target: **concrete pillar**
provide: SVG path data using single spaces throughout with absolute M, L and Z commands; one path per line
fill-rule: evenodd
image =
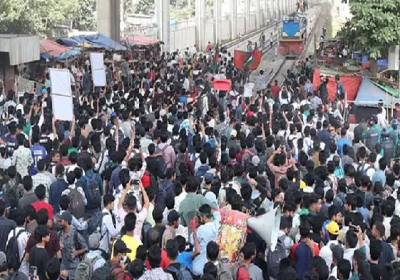
M 112 1 L 108 0 L 97 0 L 97 31 L 102 34 L 118 42 L 120 41 L 120 23 L 121 19 L 120 14 L 120 0 L 116 0 Z
M 160 40 L 164 42 L 163 49 L 164 52 L 170 52 L 170 0 L 155 0 L 155 15 L 157 22 L 158 26 L 157 31 L 157 36 Z
M 261 9 L 261 5 L 260 1 L 262 0 L 257 0 L 259 1 L 255 1 L 256 18 L 256 29 L 258 29 L 262 26 L 263 18 L 263 10 Z
M 277 18 L 276 14 L 277 16 L 276 9 L 276 3 L 275 1 L 277 0 L 268 0 L 270 1 L 271 9 L 271 15 L 274 22 L 275 22 L 276 16 Z
M 162 0 L 155 0 L 155 17 L 157 24 L 157 38 L 161 40 L 162 40 L 162 12 L 161 14 L 162 10 L 161 3 Z
M 196 34 L 198 50 L 205 50 L 206 45 L 205 38 L 205 10 L 206 12 L 205 0 L 196 0 L 195 12 L 196 24 Z
M 237 35 L 237 1 L 235 0 L 230 0 L 230 22 L 231 40 L 236 39 Z
M 162 40 L 164 43 L 163 48 L 165 52 L 170 52 L 170 35 L 171 37 L 170 28 L 170 0 L 162 0 Z
M 214 42 L 218 44 L 222 43 L 221 42 L 221 14 L 222 16 L 221 9 L 222 0 L 214 0 L 214 5 L 213 9 L 214 15 L 213 14 L 214 30 Z
M 245 8 L 244 6 L 245 14 L 245 33 L 247 33 L 251 31 L 250 28 L 250 3 L 251 5 L 250 1 L 244 1 Z

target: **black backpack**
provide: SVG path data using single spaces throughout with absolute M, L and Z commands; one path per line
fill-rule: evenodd
M 11 185 L 9 181 L 7 181 L 3 188 L 3 191 L 5 195 L 5 201 L 7 206 L 13 206 L 18 205 L 19 196 L 18 193 L 18 189 L 19 183 L 16 179 L 16 181 L 15 185 Z
M 119 264 L 111 265 L 108 261 L 106 264 L 101 267 L 97 269 L 93 272 L 91 280 L 104 280 L 109 279 L 113 272 L 116 268 L 120 267 L 120 265 Z
M 90 235 L 96 232 L 98 232 L 101 236 L 100 241 L 103 237 L 104 237 L 107 232 L 107 231 L 103 234 L 101 235 L 101 228 L 104 216 L 109 215 L 109 213 L 103 213 L 101 210 L 94 213 L 89 220 L 87 229 L 88 235 Z
M 96 209 L 101 207 L 101 198 L 100 189 L 98 184 L 95 179 L 95 178 L 97 174 L 93 173 L 94 174 L 90 177 L 86 176 L 84 177 L 86 182 L 85 188 L 84 188 L 87 201 L 87 208 L 90 209 Z
M 18 238 L 23 232 L 26 232 L 26 230 L 20 230 L 17 235 L 15 228 L 13 231 L 13 235 L 8 242 L 7 246 L 6 247 L 6 255 L 9 267 L 13 268 L 14 271 L 18 271 L 21 265 L 22 261 L 25 257 L 25 251 L 24 253 L 22 257 L 22 259 L 19 253 Z

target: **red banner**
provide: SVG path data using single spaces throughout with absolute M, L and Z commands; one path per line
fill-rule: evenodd
M 214 89 L 214 90 L 229 91 L 231 89 L 231 85 L 232 83 L 230 79 L 214 79 L 213 83 Z

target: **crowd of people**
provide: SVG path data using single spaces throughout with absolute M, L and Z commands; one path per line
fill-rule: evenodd
M 37 95 L 27 93 L 19 97 L 12 91 L 2 92 L 1 110 L 0 185 L 0 279 L 65 279 L 74 280 L 129 279 L 276 280 L 335 280 L 390 280 L 399 278 L 400 206 L 397 189 L 400 184 L 398 121 L 382 122 L 383 108 L 379 106 L 379 113 L 352 129 L 342 116 L 340 106 L 345 90 L 338 77 L 338 91 L 335 102 L 329 102 L 325 79 L 317 89 L 312 83 L 313 65 L 308 59 L 297 66 L 298 73 L 288 72 L 284 84 L 268 84 L 266 75 L 261 69 L 252 97 L 243 97 L 245 76 L 234 67 L 232 56 L 222 49 L 215 68 L 213 49 L 207 53 L 190 55 L 147 53 L 145 61 L 106 65 L 107 87 L 93 89 L 90 64 L 83 65 L 83 79 L 78 79 L 71 70 L 72 90 L 80 92 L 74 100 L 74 120 L 68 121 L 53 120 L 50 83 L 46 83 Z M 278 207 L 283 210 L 279 228 L 272 236 L 278 237 L 276 247 L 260 233 L 248 228 L 244 242 L 236 252 L 237 264 L 228 266 L 219 255 L 224 246 L 218 238 L 221 233 L 221 211 L 230 210 L 246 213 L 250 217 L 259 217 Z M 214 91 L 212 83 L 213 77 L 217 75 L 233 81 L 230 92 Z

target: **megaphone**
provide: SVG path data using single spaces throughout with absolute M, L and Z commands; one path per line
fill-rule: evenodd
M 274 251 L 278 241 L 278 235 L 280 228 L 280 222 L 282 214 L 281 207 L 277 206 L 276 208 L 270 210 L 266 213 L 262 215 L 257 217 L 253 217 L 248 219 L 248 226 L 258 234 L 268 245 L 271 251 Z

